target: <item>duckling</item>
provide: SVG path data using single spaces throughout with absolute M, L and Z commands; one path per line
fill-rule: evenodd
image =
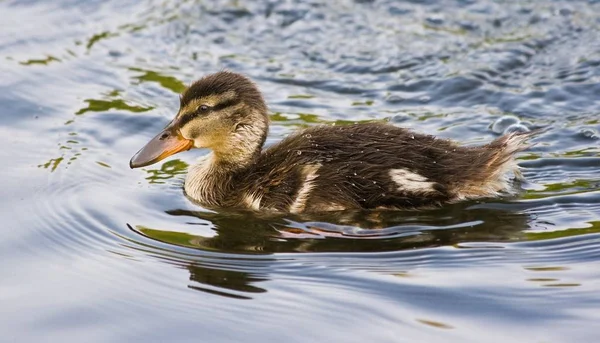
M 253 82 L 246 77 L 229 71 L 222 71 L 204 77 L 190 85 L 180 97 L 180 108 L 175 118 L 131 159 L 130 168 L 137 168 L 153 164 L 171 155 L 194 148 L 205 148 L 213 151 L 189 169 L 184 185 L 186 195 L 204 207 L 214 209 L 223 208 L 291 213 L 310 213 L 358 209 L 400 209 L 429 207 L 471 199 L 499 196 L 510 189 L 509 172 L 520 175 L 513 155 L 526 148 L 525 141 L 530 135 L 521 133 L 511 133 L 482 146 L 470 147 L 461 146 L 452 141 L 418 133 L 386 123 L 368 123 L 334 126 L 314 126 L 290 135 L 279 143 L 263 149 L 269 126 L 267 107 L 261 93 Z

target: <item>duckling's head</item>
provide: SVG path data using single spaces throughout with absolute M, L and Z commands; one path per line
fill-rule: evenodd
M 130 168 L 136 168 L 146 166 L 157 162 L 173 154 L 193 148 L 207 148 L 213 150 L 217 159 L 223 162 L 239 165 L 248 164 L 260 152 L 268 131 L 268 123 L 267 108 L 260 92 L 254 83 L 242 75 L 226 71 L 216 73 L 206 76 L 195 82 L 183 92 L 180 98 L 180 108 L 177 114 L 167 127 L 143 147 L 130 161 Z

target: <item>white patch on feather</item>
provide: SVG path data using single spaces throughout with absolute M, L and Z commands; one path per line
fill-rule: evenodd
M 260 205 L 262 198 L 263 197 L 256 194 L 245 194 L 243 197 L 243 203 L 250 209 L 256 211 L 260 210 Z
M 289 211 L 292 213 L 299 213 L 303 211 L 306 207 L 306 203 L 311 192 L 315 185 L 314 181 L 318 176 L 317 172 L 321 165 L 308 165 L 303 168 L 304 181 L 298 192 L 298 194 L 294 202 L 290 206 Z
M 427 181 L 427 178 L 423 176 L 405 169 L 392 169 L 388 172 L 393 181 L 398 185 L 398 191 L 410 192 L 415 193 L 426 193 L 435 192 L 435 189 L 432 187 L 436 184 L 433 182 Z

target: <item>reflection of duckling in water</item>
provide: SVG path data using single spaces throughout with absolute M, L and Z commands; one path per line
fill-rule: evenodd
M 279 143 L 262 150 L 268 131 L 267 108 L 257 87 L 247 78 L 231 72 L 220 72 L 205 77 L 192 84 L 182 95 L 180 110 L 171 123 L 132 158 L 130 166 L 134 168 L 150 165 L 171 155 L 194 147 L 210 149 L 214 152 L 189 170 L 184 187 L 188 196 L 207 208 L 229 208 L 298 213 L 308 213 L 352 209 L 390 209 L 426 207 L 468 199 L 497 196 L 510 188 L 506 174 L 512 171 L 519 174 L 513 155 L 526 148 L 524 141 L 531 135 L 516 133 L 505 135 L 486 145 L 475 147 L 462 147 L 451 141 L 437 138 L 382 123 L 370 123 L 341 126 L 315 126 L 291 135 Z
M 210 294 L 236 299 L 250 299 L 270 290 L 268 280 L 275 278 L 270 271 L 281 262 L 276 258 L 262 258 L 255 255 L 296 252 L 371 252 L 408 251 L 409 255 L 385 255 L 389 258 L 402 261 L 394 274 L 405 271 L 409 262 L 423 263 L 422 257 L 427 259 L 428 253 L 413 255 L 414 250 L 431 247 L 460 245 L 464 243 L 483 242 L 513 241 L 525 238 L 522 231 L 529 227 L 530 216 L 519 211 L 508 211 L 490 204 L 485 208 L 471 208 L 473 204 L 461 203 L 436 209 L 421 211 L 378 211 L 381 223 L 373 223 L 364 217 L 365 211 L 356 211 L 354 225 L 361 225 L 352 229 L 364 231 L 360 236 L 348 235 L 350 216 L 341 221 L 339 213 L 306 215 L 314 220 L 332 220 L 332 224 L 321 222 L 304 223 L 305 233 L 321 227 L 332 234 L 318 237 L 314 231 L 311 239 L 297 235 L 286 239 L 279 234 L 287 230 L 291 221 L 247 213 L 222 211 L 218 213 L 210 212 L 179 210 L 166 211 L 169 215 L 180 218 L 180 222 L 197 224 L 210 221 L 217 235 L 195 236 L 185 232 L 163 231 L 140 226 L 130 227 L 134 232 L 167 244 L 221 253 L 244 254 L 244 258 L 234 259 L 216 259 L 210 254 L 205 260 L 202 253 L 185 264 L 175 264 L 184 267 L 190 272 L 188 288 Z M 354 258 L 347 261 L 354 268 L 371 268 L 379 263 L 367 257 L 359 266 Z M 373 226 L 385 226 L 385 230 L 369 230 Z M 342 261 L 333 256 L 336 266 Z M 349 214 L 354 211 L 346 211 L 343 215 Z M 145 245 L 140 249 L 146 252 Z
M 242 294 L 263 293 L 267 290 L 254 285 L 254 283 L 269 280 L 264 276 L 256 275 L 241 271 L 205 267 L 199 264 L 191 264 L 187 266 L 190 273 L 190 280 L 195 282 L 187 287 L 192 289 L 212 294 L 238 299 L 250 299 L 253 297 Z
M 523 231 L 530 227 L 532 218 L 519 210 L 513 211 L 493 203 L 475 205 L 471 202 L 464 202 L 439 208 L 421 211 L 346 211 L 339 213 L 324 213 L 314 214 L 275 216 L 236 211 L 205 212 L 201 211 L 173 210 L 165 211 L 177 222 L 181 222 L 187 225 L 208 225 L 213 229 L 215 234 L 203 235 L 193 235 L 186 232 L 166 231 L 138 225 L 130 226 L 131 230 L 146 237 L 165 243 L 189 248 L 230 253 L 267 254 L 293 252 L 347 252 L 366 251 L 379 252 L 453 245 L 465 242 L 516 241 L 524 238 Z M 370 218 L 372 213 L 379 213 L 376 219 Z

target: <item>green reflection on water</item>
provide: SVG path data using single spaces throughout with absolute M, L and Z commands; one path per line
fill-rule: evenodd
M 147 107 L 132 105 L 127 104 L 124 100 L 120 99 L 110 100 L 106 100 L 86 99 L 85 102 L 88 103 L 88 106 L 79 110 L 74 114 L 79 115 L 89 112 L 102 112 L 107 111 L 112 109 L 121 110 L 137 113 L 141 112 L 145 112 L 153 109 L 155 107 Z
M 142 30 L 146 28 L 148 26 L 145 24 L 125 24 L 118 27 L 121 30 L 128 31 L 126 32 L 134 33 Z
M 583 157 L 596 156 L 600 156 L 600 149 L 599 149 L 595 147 L 586 147 L 588 148 L 580 149 L 581 150 L 568 151 L 561 154 L 552 154 L 559 157 Z
M 107 31 L 97 34 L 93 35 L 89 40 L 86 46 L 88 50 L 92 48 L 95 44 L 104 39 L 106 39 L 117 36 L 117 34 L 115 33 L 111 33 Z
M 111 166 L 106 163 L 100 161 L 96 161 L 97 164 L 103 167 L 108 168 L 112 168 Z
M 444 32 L 456 35 L 464 35 L 468 33 L 466 29 L 453 28 L 443 27 L 430 25 L 428 24 L 423 24 L 423 28 L 428 30 Z
M 276 112 L 270 115 L 270 120 L 273 122 L 277 122 L 278 125 L 286 125 L 319 124 L 342 125 L 346 125 L 358 123 L 379 122 L 383 120 L 344 120 L 340 119 L 336 120 L 329 120 L 321 119 L 317 114 L 303 113 L 288 113 Z M 287 116 L 296 116 L 299 118 L 291 118 Z
M 140 225 L 137 225 L 135 229 L 147 236 L 162 242 L 165 242 L 179 246 L 194 248 L 198 248 L 198 240 L 203 238 L 201 237 L 181 232 L 167 231 L 159 230 Z
M 74 114 L 81 115 L 87 112 L 102 112 L 112 110 L 120 110 L 127 111 L 135 113 L 144 112 L 154 109 L 154 107 L 150 106 L 146 107 L 137 105 L 131 105 L 121 98 L 120 97 L 122 92 L 116 89 L 104 94 L 106 99 L 87 99 L 83 100 L 89 105 L 79 110 Z
M 359 101 L 352 102 L 351 106 L 370 106 L 374 104 L 374 101 L 372 100 L 367 100 L 363 102 Z
M 542 158 L 542 156 L 541 154 L 533 153 L 526 153 L 526 154 L 519 156 L 515 159 L 520 160 L 536 160 Z
M 559 238 L 588 234 L 600 232 L 600 221 L 591 221 L 587 223 L 591 226 L 587 228 L 576 228 L 556 231 L 544 232 L 536 232 L 526 233 L 526 238 L 529 240 L 545 240 Z
M 288 99 L 311 99 L 315 97 L 316 96 L 311 95 L 299 94 L 295 95 L 292 95 L 288 96 Z
M 136 83 L 149 82 L 157 83 L 161 86 L 178 94 L 184 91 L 186 87 L 184 83 L 176 78 L 172 76 L 165 75 L 158 72 L 144 69 L 132 67 L 128 70 L 142 73 L 142 75 L 133 77 L 138 82 Z
M 550 284 L 542 285 L 545 287 L 577 287 L 583 285 L 580 283 L 557 283 L 555 284 Z
M 172 178 L 178 175 L 185 174 L 188 166 L 188 164 L 178 159 L 175 159 L 162 164 L 160 169 L 153 169 L 145 171 L 151 175 L 145 178 L 152 184 L 164 184 L 164 181 Z
M 64 157 L 60 157 L 58 158 L 50 159 L 49 161 L 43 164 L 39 165 L 38 166 L 38 167 L 46 169 L 50 169 L 51 172 L 54 172 L 62 161 L 64 160 Z
M 408 113 L 411 115 L 416 115 L 418 121 L 425 121 L 429 119 L 436 118 L 443 118 L 447 115 L 443 114 L 438 114 L 430 112 L 420 115 L 418 114 Z
M 417 321 L 423 324 L 434 327 L 434 328 L 445 329 L 453 329 L 453 326 L 446 324 L 441 322 L 423 319 L 417 319 Z
M 584 193 L 596 190 L 595 181 L 579 179 L 571 182 L 563 182 L 559 183 L 545 184 L 543 190 L 529 190 L 521 197 L 524 199 L 539 199 L 556 196 L 557 195 L 571 195 Z
M 47 58 L 43 59 L 32 59 L 25 61 L 19 62 L 19 64 L 24 65 L 37 65 L 39 64 L 43 65 L 47 65 L 52 62 L 60 62 L 61 60 L 57 58 L 52 56 L 48 56 Z

